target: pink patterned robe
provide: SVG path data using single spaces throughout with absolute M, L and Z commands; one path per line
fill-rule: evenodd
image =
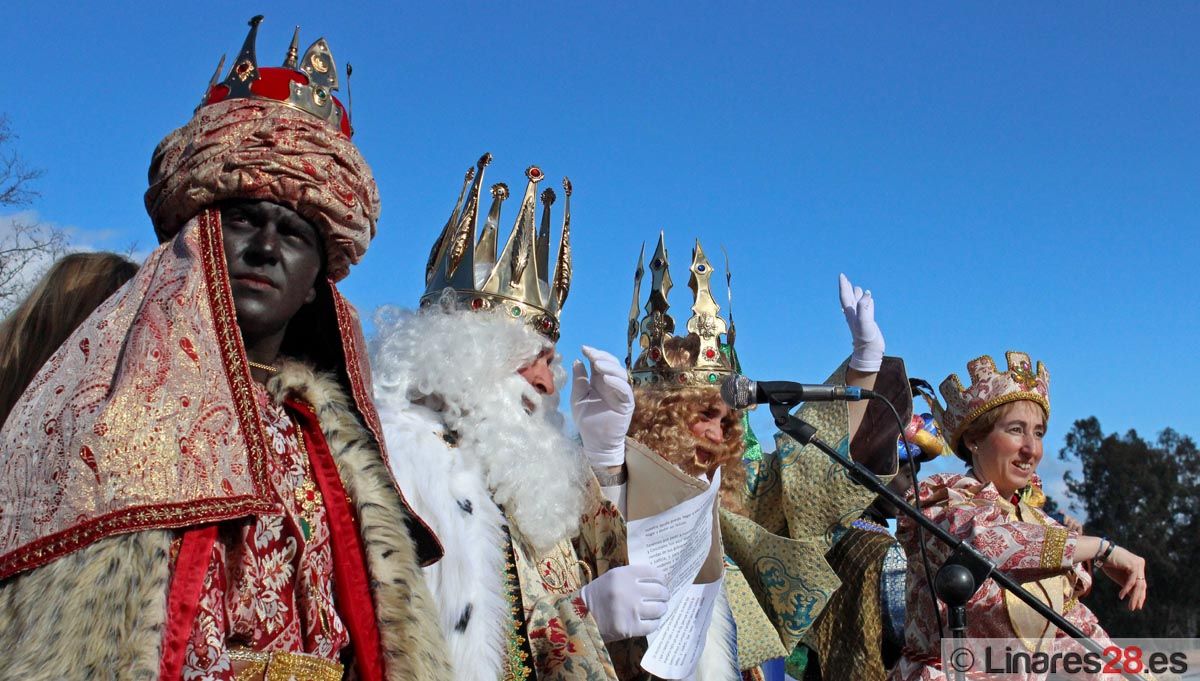
M 1001 498 L 993 483 L 984 485 L 970 474 L 936 474 L 919 484 L 921 504 L 927 517 L 989 557 L 998 569 L 1021 583 L 1103 647 L 1112 643 L 1092 612 L 1077 600 L 1091 587 L 1091 574 L 1072 562 L 1078 536 L 1029 504 Z M 909 558 L 907 586 L 907 616 L 904 654 L 890 675 L 892 681 L 930 681 L 948 678 L 941 661 L 940 636 L 922 560 L 915 523 L 902 517 L 896 534 Z M 1042 617 L 989 579 L 981 586 L 967 606 L 967 638 L 1019 639 L 1030 651 L 1043 639 L 1042 650 L 1083 652 L 1082 648 L 1065 634 L 1048 625 Z M 927 533 L 925 545 L 933 575 L 948 558 L 951 550 Z M 1048 674 L 1029 673 L 1002 677 L 1042 681 Z M 1092 679 L 1118 679 L 1116 675 L 1081 674 L 1069 678 Z M 946 607 L 938 601 L 943 623 L 947 621 Z M 973 679 L 992 678 L 977 672 L 967 676 Z M 1035 474 L 1033 484 L 1040 487 L 1040 481 Z

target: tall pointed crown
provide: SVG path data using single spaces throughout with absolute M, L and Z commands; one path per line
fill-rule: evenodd
M 1050 412 L 1049 397 L 1049 374 L 1040 360 L 1036 365 L 1036 371 L 1029 355 L 1023 352 L 1007 351 L 1006 356 L 1008 367 L 1006 371 L 1000 372 L 991 356 L 980 356 L 967 364 L 971 385 L 965 389 L 957 374 L 950 375 L 938 387 L 947 404 L 941 418 L 950 446 L 956 448 L 960 438 L 971 422 L 986 412 L 1000 405 L 1019 400 L 1030 400 L 1040 405 L 1048 417 Z
M 257 28 L 264 18 L 261 14 L 250 19 L 250 29 L 240 52 L 224 81 L 217 82 L 225 61 L 222 57 L 197 109 L 223 101 L 242 98 L 273 100 L 316 116 L 349 137 L 353 134 L 349 115 L 342 103 L 331 93 L 339 89 L 338 73 L 330 50 L 324 38 L 319 38 L 298 58 L 299 27 L 297 26 L 281 67 L 259 67 L 256 55 Z M 352 68 L 347 64 L 347 89 Z
M 730 357 L 726 352 L 732 353 L 735 331 L 731 312 L 728 321 L 720 316 L 720 308 L 712 294 L 711 283 L 713 268 L 698 240 L 693 250 L 689 286 L 693 293 L 692 315 L 686 326 L 686 331 L 698 338 L 698 345 L 689 345 L 689 350 L 683 358 L 669 356 L 667 346 L 675 331 L 675 322 L 669 314 L 668 294 L 673 286 L 664 236 L 662 232 L 649 265 L 652 278 L 650 295 L 644 309 L 646 315 L 639 320 L 640 287 L 644 272 L 644 245 L 640 255 L 634 279 L 634 295 L 629 317 L 626 363 L 633 385 L 644 385 L 664 389 L 718 385 L 723 378 L 734 372 Z M 641 354 L 632 362 L 634 337 L 637 337 Z M 726 277 L 728 286 L 730 273 L 726 262 Z
M 426 290 L 421 299 L 422 306 L 438 300 L 448 288 L 473 309 L 502 308 L 514 319 L 527 323 L 536 331 L 556 342 L 559 337 L 559 317 L 569 292 L 571 275 L 570 212 L 571 182 L 565 177 L 562 182 L 565 198 L 560 245 L 552 272 L 550 260 L 550 209 L 556 198 L 555 192 L 547 187 L 540 195 L 542 210 L 539 224 L 535 224 L 538 200 L 537 186 L 546 176 L 537 166 L 529 166 L 525 172 L 527 182 L 512 232 L 502 250 L 497 254 L 498 230 L 502 203 L 509 198 L 509 187 L 501 182 L 490 187 L 492 201 L 481 230 L 479 226 L 480 205 L 485 167 L 492 161 L 491 153 L 484 153 L 474 168 L 468 169 L 457 201 L 449 219 L 431 250 L 426 270 Z

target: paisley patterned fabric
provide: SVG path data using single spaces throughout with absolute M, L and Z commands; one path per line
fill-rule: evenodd
M 219 213 L 208 210 L 187 224 L 176 238 L 154 250 L 136 276 L 85 320 L 38 373 L 0 430 L 0 579 L 47 563 L 104 537 L 128 531 L 180 527 L 272 512 L 265 499 L 267 440 L 259 420 L 244 350 L 236 321 L 223 251 Z M 370 399 L 370 377 L 357 316 L 330 281 L 319 287 L 323 317 L 306 330 L 310 340 L 320 335 L 324 365 L 344 367 L 351 399 L 364 424 L 382 448 L 377 414 Z M 409 527 L 426 562 L 440 556 L 440 545 L 415 515 Z
M 380 210 L 379 194 L 370 169 L 351 141 L 314 116 L 281 103 L 257 99 L 235 99 L 202 107 L 190 122 L 165 137 L 153 154 L 145 203 L 160 240 L 168 240 L 202 210 L 227 199 L 264 199 L 292 208 L 320 230 L 327 253 L 326 271 L 332 282 L 345 278 L 351 265 L 359 262 L 375 232 Z
M 159 247 L 126 286 L 100 306 L 46 363 L 12 411 L 0 436 L 0 578 L 37 566 L 102 537 L 137 529 L 177 527 L 270 511 L 260 492 L 266 486 L 266 441 L 258 419 L 233 308 L 220 237 L 219 215 L 209 211 L 188 224 L 174 241 Z
M 838 536 L 862 514 L 875 495 L 851 480 L 845 470 L 813 445 L 802 446 L 786 434 L 777 433 L 775 451 L 744 462 L 747 468 L 745 493 L 748 518 L 722 511 L 722 533 L 728 555 L 737 563 L 763 611 L 769 617 L 786 652 L 788 673 L 801 677 L 807 648 L 802 645 L 841 582 L 825 558 Z M 884 404 L 872 401 L 853 440 L 849 436 L 849 412 L 845 402 L 805 403 L 796 415 L 816 428 L 818 436 L 846 457 L 853 457 L 888 482 L 896 470 L 895 442 L 901 426 Z M 898 358 L 886 357 L 877 376 L 874 391 L 888 398 L 902 416 L 911 412 L 911 394 L 903 363 Z M 845 384 L 847 366 L 843 362 L 824 383 Z

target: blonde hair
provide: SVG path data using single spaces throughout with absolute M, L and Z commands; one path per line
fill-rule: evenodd
M 1015 406 L 1025 402 L 1035 405 L 1043 415 L 1044 419 L 1043 423 L 1048 425 L 1048 417 L 1041 405 L 1031 400 L 1014 400 L 997 406 L 985 412 L 969 423 L 960 436 L 957 445 L 954 450 L 955 455 L 965 462 L 968 466 L 972 465 L 972 452 L 967 441 L 976 441 L 985 437 L 992 431 L 998 421 L 1012 410 Z
M 45 362 L 71 334 L 99 305 L 136 274 L 139 266 L 118 254 L 99 252 L 69 254 L 55 262 L 23 301 L 0 325 L 0 425 L 5 421 L 10 411 Z

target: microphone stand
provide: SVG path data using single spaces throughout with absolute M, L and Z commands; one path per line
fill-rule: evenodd
M 770 408 L 776 427 L 802 445 L 814 445 L 848 472 L 852 480 L 891 502 L 898 510 L 952 549 L 951 557 L 939 571 L 935 579 L 935 587 L 940 598 L 948 607 L 952 641 L 960 643 L 966 636 L 966 604 L 986 578 L 991 578 L 1060 629 L 1079 641 L 1088 650 L 1104 658 L 1104 648 L 1047 605 L 1034 597 L 1005 573 L 996 570 L 995 564 L 969 544 L 955 537 L 929 519 L 879 480 L 875 474 L 859 463 L 843 455 L 819 438 L 815 427 L 790 413 L 792 406 L 771 401 Z M 965 679 L 965 670 L 951 664 L 958 681 Z M 1136 681 L 1144 678 L 1122 670 L 1123 677 Z M 950 663 L 943 659 L 943 667 Z

